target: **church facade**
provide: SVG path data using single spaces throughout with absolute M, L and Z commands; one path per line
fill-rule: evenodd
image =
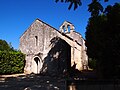
M 26 60 L 24 71 L 24 72 L 28 74 L 33 73 L 37 74 L 46 72 L 50 74 L 53 73 L 59 74 L 68 71 L 73 66 L 80 71 L 81 70 L 87 69 L 88 62 L 88 58 L 86 52 L 86 50 L 85 41 L 81 35 L 75 31 L 75 28 L 73 24 L 67 21 L 63 22 L 63 23 L 58 30 L 46 23 L 38 19 L 36 19 L 31 25 L 23 34 L 20 38 L 20 44 L 19 49 L 22 50 L 20 51 L 26 55 L 25 61 Z

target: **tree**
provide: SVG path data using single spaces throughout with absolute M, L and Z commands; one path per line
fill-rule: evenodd
M 119 61 L 120 55 L 120 39 L 119 41 L 120 37 L 120 4 L 117 3 L 113 6 L 109 6 L 105 9 L 103 15 L 102 13 L 98 15 L 94 15 L 89 18 L 89 20 L 86 30 L 87 28 L 86 35 L 86 39 L 87 53 L 89 58 L 96 59 L 97 63 L 97 68 L 96 68 L 100 76 L 100 77 L 105 78 L 120 78 L 119 76 L 120 76 L 119 72 L 120 70 L 120 59 Z
M 11 43 L 8 44 L 5 40 L 1 40 L 0 38 L 0 74 L 8 74 L 19 73 L 23 73 L 24 69 L 23 71 L 24 67 L 25 55 L 19 51 L 15 50 L 14 49 L 11 44 Z
M 71 9 L 71 8 L 73 5 L 74 3 L 74 10 L 83 3 L 81 3 L 81 0 L 80 0 L 55 0 L 56 2 L 61 1 L 61 2 L 70 3 L 69 7 L 67 8 L 70 9 Z
M 9 51 L 5 52 L 7 51 L 0 51 L 0 75 L 3 74 L 8 74 L 23 73 L 24 71 L 24 65 L 25 55 L 24 54 L 20 52 Z
M 10 45 L 4 40 L 1 40 L 0 38 L 0 51 L 8 51 L 13 50 L 13 47 Z
M 75 11 L 78 7 L 79 6 L 83 5 L 82 4 L 81 0 L 55 0 L 56 2 L 60 1 L 66 3 L 70 3 L 69 8 L 68 6 L 69 11 L 74 4 L 74 9 Z M 99 7 L 100 6 L 102 5 L 98 2 L 101 0 L 92 0 L 91 4 L 89 4 L 89 9 L 88 10 L 92 10 L 90 9 L 94 10 L 93 9 L 97 4 L 98 6 L 99 9 L 100 8 L 102 7 Z M 109 0 L 104 0 L 104 2 L 107 2 Z M 97 2 L 99 3 L 96 3 Z M 90 12 L 91 12 L 92 11 L 90 11 Z
M 92 1 L 88 6 L 88 10 L 91 14 L 91 18 L 90 16 L 89 20 L 86 30 L 87 28 L 86 35 L 86 39 L 87 53 L 90 60 L 95 60 L 96 64 L 97 64 L 96 66 L 97 72 L 100 78 L 120 78 L 120 59 L 119 61 L 120 55 L 120 35 L 120 4 L 116 3 L 114 6 L 108 6 L 104 11 L 104 9 L 100 3 L 100 0 L 92 0 Z M 68 3 L 70 2 L 69 8 L 67 9 L 71 9 L 72 5 L 74 5 L 74 10 L 77 9 L 78 6 L 82 4 L 81 2 L 81 0 L 56 0 L 57 3 L 59 1 Z M 104 0 L 104 2 L 107 2 L 109 0 Z M 81 4 L 79 4 L 80 2 Z

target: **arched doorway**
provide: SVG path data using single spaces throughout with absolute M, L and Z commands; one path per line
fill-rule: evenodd
M 32 61 L 32 72 L 36 74 L 39 74 L 43 64 L 41 59 L 37 56 L 35 56 Z

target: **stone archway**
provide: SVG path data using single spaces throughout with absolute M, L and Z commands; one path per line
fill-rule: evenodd
M 39 74 L 41 70 L 43 64 L 41 59 L 39 58 L 41 57 L 35 56 L 32 61 L 32 72 L 36 74 Z

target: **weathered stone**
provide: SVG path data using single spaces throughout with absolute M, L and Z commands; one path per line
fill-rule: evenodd
M 74 25 L 69 22 L 65 21 L 60 27 L 60 29 L 59 31 L 53 27 L 38 19 L 36 19 L 32 24 L 24 33 L 20 38 L 20 49 L 26 56 L 26 64 L 24 69 L 25 73 L 39 73 L 48 72 L 49 74 L 53 73 L 60 74 L 66 72 L 64 71 L 68 71 L 70 67 L 75 66 L 76 69 L 81 70 L 82 70 L 87 67 L 88 61 L 86 53 L 86 50 L 85 41 L 79 33 L 75 32 L 75 28 Z M 74 65 L 75 63 L 77 65 Z

